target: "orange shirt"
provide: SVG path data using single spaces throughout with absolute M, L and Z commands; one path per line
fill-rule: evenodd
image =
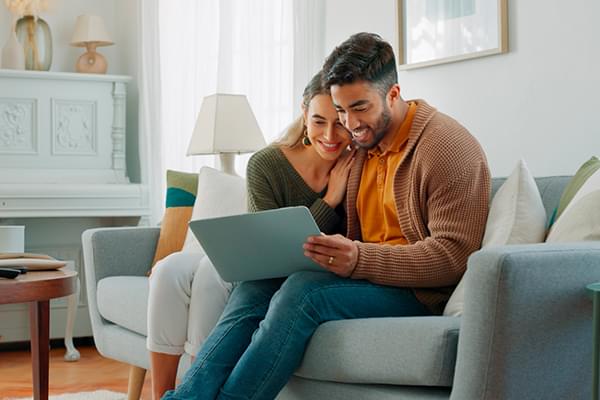
M 357 199 L 357 210 L 361 229 L 362 241 L 367 243 L 404 244 L 408 243 L 400 227 L 396 207 L 393 183 L 395 175 L 403 156 L 412 123 L 417 107 L 417 103 L 411 102 L 407 111 L 406 116 L 397 133 L 391 137 L 391 143 L 385 143 L 385 138 L 375 147 L 368 151 L 368 156 L 363 167 Z

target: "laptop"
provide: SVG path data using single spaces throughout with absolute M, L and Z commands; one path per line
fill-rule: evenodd
M 326 270 L 304 255 L 303 245 L 308 236 L 319 235 L 320 231 L 309 210 L 303 206 L 297 206 L 223 217 L 194 220 L 188 224 L 222 279 L 228 282 L 265 279 L 284 277 L 301 270 L 318 271 Z

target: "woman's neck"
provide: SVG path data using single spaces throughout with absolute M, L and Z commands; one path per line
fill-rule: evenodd
M 282 148 L 284 153 L 294 168 L 309 186 L 316 192 L 320 192 L 327 185 L 330 171 L 335 164 L 335 160 L 331 161 L 323 159 L 312 146 L 308 147 L 302 145 L 294 148 Z

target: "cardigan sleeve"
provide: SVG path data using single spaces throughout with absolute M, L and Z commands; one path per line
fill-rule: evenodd
M 409 245 L 392 245 L 357 242 L 359 253 L 357 264 L 352 274 L 353 279 L 366 279 L 373 282 L 386 285 L 419 288 L 434 288 L 455 285 L 464 273 L 468 256 L 480 247 L 487 218 L 490 184 L 490 175 L 485 160 L 479 160 L 456 174 L 456 178 L 448 181 L 447 185 L 442 186 L 433 192 L 426 202 L 427 227 L 429 235 Z

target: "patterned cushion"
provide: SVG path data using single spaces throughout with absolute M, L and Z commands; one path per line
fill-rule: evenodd
M 198 182 L 198 174 L 167 170 L 167 179 L 166 208 L 161 225 L 161 230 L 153 262 L 153 265 L 171 253 L 181 250 L 183 246 L 196 197 Z

